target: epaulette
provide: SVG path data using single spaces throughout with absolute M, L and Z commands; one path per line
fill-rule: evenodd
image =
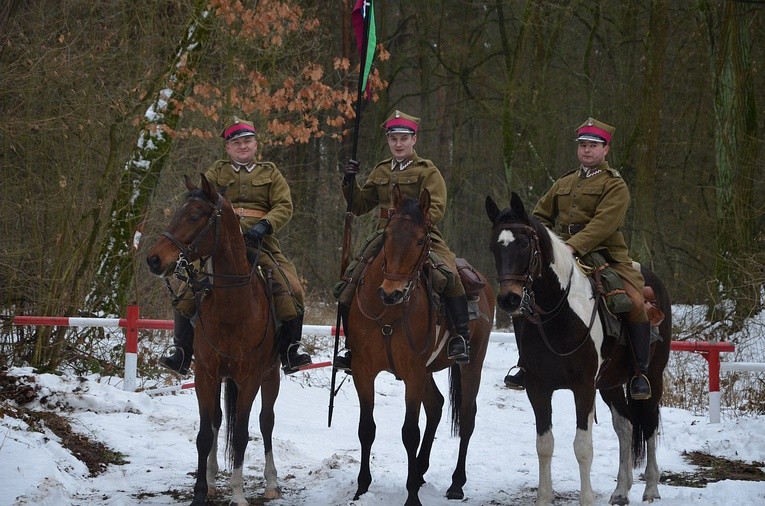
M 574 169 L 573 169 L 563 174 L 561 177 L 564 177 L 570 175 L 574 173 L 578 173 L 580 169 L 578 168 Z
M 622 177 L 619 171 L 616 169 L 609 167 L 607 170 L 613 177 L 622 178 Z
M 257 164 L 258 165 L 266 167 L 272 169 L 277 169 L 277 167 L 275 163 L 270 161 L 258 161 Z

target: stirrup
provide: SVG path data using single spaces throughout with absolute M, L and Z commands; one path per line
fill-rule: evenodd
M 447 343 L 447 359 L 453 360 L 461 365 L 469 364 L 469 349 L 470 351 L 469 343 L 461 334 L 456 334 L 451 337 Z M 462 350 L 452 350 L 452 343 L 458 340 L 460 340 L 462 344 Z
M 344 371 L 348 374 L 352 373 L 351 372 L 351 368 L 352 358 L 350 350 L 348 350 L 343 354 L 339 354 L 335 356 L 333 362 L 333 366 L 335 369 Z
M 651 398 L 652 394 L 650 383 L 647 377 L 642 373 L 631 378 L 629 385 L 630 396 L 635 400 L 647 400 Z M 639 385 L 642 379 L 645 385 Z
M 525 390 L 524 378 L 525 376 L 525 370 L 521 366 L 515 365 L 509 369 L 507 374 L 504 378 L 504 383 L 507 388 L 514 390 L 522 391 Z M 514 374 L 510 374 L 515 368 L 519 371 Z
M 165 349 L 166 353 L 169 350 L 173 350 L 173 354 L 160 357 L 158 364 L 162 367 L 182 376 L 186 376 L 189 374 L 189 370 L 192 360 L 190 356 L 187 362 L 186 358 L 186 354 L 182 347 L 174 345 Z
M 299 353 L 297 350 L 299 343 L 294 343 L 289 345 L 282 361 L 283 362 L 282 369 L 285 375 L 293 374 L 301 369 L 299 368 L 312 363 L 310 356 L 306 353 Z M 294 364 L 290 359 L 290 355 L 291 351 L 294 355 L 295 361 Z

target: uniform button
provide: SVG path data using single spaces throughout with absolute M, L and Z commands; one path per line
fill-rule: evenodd
M 578 197 L 578 194 L 573 194 L 574 199 L 575 198 Z

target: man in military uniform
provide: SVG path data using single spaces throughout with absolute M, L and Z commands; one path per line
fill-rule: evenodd
M 420 158 L 414 150 L 420 119 L 397 110 L 381 125 L 385 131 L 388 144 L 392 157 L 379 162 L 373 169 L 362 186 L 354 178 L 359 172 L 360 162 L 350 159 L 344 168 L 342 188 L 346 201 L 349 196 L 350 185 L 355 184 L 350 208 L 353 213 L 358 216 L 375 210 L 379 213 L 378 230 L 384 229 L 392 213 L 392 192 L 394 185 L 398 184 L 402 196 L 418 199 L 421 192 L 426 189 L 430 192 L 431 200 L 429 216 L 433 226 L 431 233 L 431 249 L 453 274 L 453 282 L 448 282 L 443 294 L 455 330 L 447 345 L 447 357 L 461 363 L 468 363 L 469 341 L 468 323 L 469 319 L 466 295 L 455 262 L 455 254 L 449 249 L 436 225 L 444 216 L 447 203 L 447 189 L 443 176 L 431 160 Z M 350 370 L 350 350 L 335 358 L 335 368 Z
M 295 373 L 300 367 L 312 363 L 309 355 L 298 351 L 302 333 L 304 302 L 303 290 L 295 267 L 281 252 L 279 242 L 274 233 L 283 227 L 291 218 L 293 211 L 290 189 L 286 180 L 273 162 L 256 161 L 257 146 L 256 131 L 252 122 L 234 118 L 233 122 L 225 128 L 222 134 L 229 159 L 216 161 L 205 173 L 207 179 L 225 193 L 240 218 L 240 224 L 247 246 L 260 250 L 258 256 L 258 264 L 264 273 L 270 272 L 273 279 L 273 297 L 277 317 L 281 323 L 279 348 L 283 371 L 287 374 Z M 189 293 L 175 306 L 175 319 L 174 354 L 160 359 L 160 364 L 169 369 L 185 375 L 188 371 L 193 351 L 193 328 L 191 322 L 196 312 L 193 296 Z
M 625 290 L 632 302 L 632 310 L 626 314 L 626 324 L 640 374 L 630 381 L 631 396 L 636 399 L 648 399 L 651 395 L 650 383 L 645 375 L 648 367 L 650 339 L 650 326 L 644 305 L 643 291 L 644 277 L 633 266 L 624 237 L 620 230 L 625 218 L 630 201 L 630 195 L 626 184 L 617 170 L 610 167 L 605 159 L 609 151 L 610 143 L 615 128 L 591 117 L 577 128 L 577 155 L 581 166 L 562 176 L 539 201 L 532 214 L 562 238 L 573 255 L 582 256 L 596 250 L 605 256 L 610 266 L 623 280 Z M 505 381 L 508 387 L 517 388 L 522 385 L 523 369 L 516 374 L 506 376 Z

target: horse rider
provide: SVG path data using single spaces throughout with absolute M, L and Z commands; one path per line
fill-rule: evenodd
M 463 364 L 469 363 L 469 318 L 466 294 L 455 264 L 455 255 L 447 246 L 440 231 L 436 225 L 443 217 L 447 207 L 447 188 L 442 174 L 431 160 L 420 158 L 414 150 L 420 119 L 396 109 L 381 126 L 385 132 L 388 146 L 392 156 L 377 163 L 362 186 L 354 178 L 359 174 L 360 161 L 349 159 L 343 170 L 342 190 L 347 202 L 349 197 L 351 184 L 355 185 L 350 204 L 351 212 L 358 216 L 379 209 L 380 216 L 375 234 L 379 234 L 384 229 L 392 215 L 392 192 L 394 185 L 398 185 L 402 196 L 417 199 L 425 188 L 430 192 L 431 198 L 429 217 L 433 225 L 431 232 L 431 250 L 452 273 L 443 291 L 444 300 L 452 321 L 454 330 L 447 344 L 447 357 Z M 334 364 L 337 369 L 350 371 L 351 365 L 350 349 L 334 358 Z M 381 241 L 367 241 L 368 245 L 362 256 L 367 259 L 371 249 L 375 249 L 373 256 L 381 248 Z
M 289 185 L 283 175 L 274 163 L 256 160 L 257 147 L 256 130 L 252 122 L 235 118 L 221 133 L 229 159 L 216 161 L 205 173 L 206 178 L 226 195 L 240 219 L 240 225 L 247 247 L 257 250 L 257 263 L 263 273 L 270 273 L 273 280 L 273 300 L 277 319 L 281 322 L 279 349 L 284 374 L 292 374 L 301 367 L 311 363 L 311 356 L 298 350 L 301 341 L 304 309 L 304 293 L 295 267 L 283 254 L 274 233 L 287 224 L 294 212 Z M 193 323 L 196 313 L 196 304 L 192 293 L 186 290 L 186 295 L 175 305 L 174 312 L 175 333 L 173 353 L 160 359 L 159 364 L 182 375 L 188 374 L 193 352 Z
M 615 128 L 593 118 L 589 118 L 576 129 L 577 153 L 580 164 L 578 168 L 567 173 L 557 180 L 546 194 L 541 197 L 533 211 L 533 215 L 549 228 L 559 234 L 573 255 L 580 257 L 596 250 L 605 256 L 610 266 L 622 279 L 626 293 L 632 301 L 632 308 L 626 315 L 626 327 L 640 374 L 633 377 L 630 382 L 630 392 L 633 399 L 647 399 L 651 397 L 651 387 L 646 375 L 649 362 L 650 340 L 650 326 L 644 304 L 643 288 L 645 283 L 643 276 L 633 266 L 624 237 L 620 229 L 624 222 L 630 200 L 628 187 L 617 170 L 610 167 L 606 160 Z M 505 376 L 505 384 L 510 388 L 523 389 L 524 370 L 520 367 L 518 373 Z M 522 358 L 522 343 L 519 343 L 519 354 Z

